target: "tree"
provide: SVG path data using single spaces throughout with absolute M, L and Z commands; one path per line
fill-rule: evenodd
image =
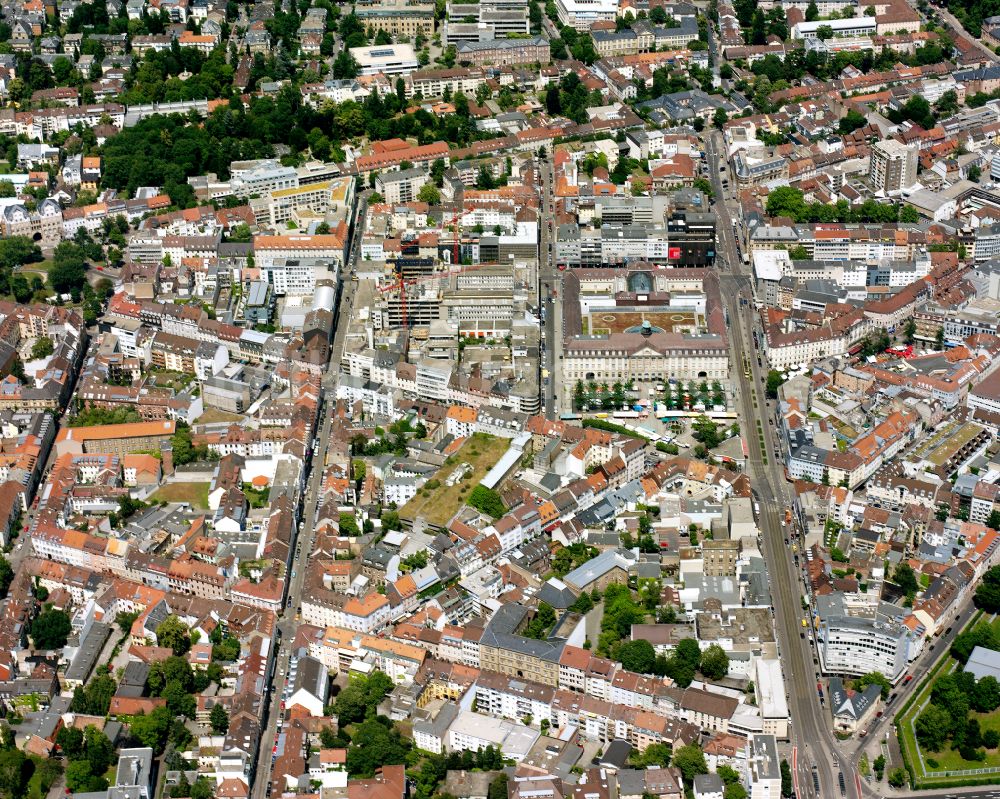
M 229 725 L 229 716 L 222 704 L 216 703 L 213 707 L 210 713 L 210 724 L 213 731 L 218 734 L 223 734 L 228 731 Z
M 34 648 L 38 650 L 49 650 L 62 649 L 65 645 L 71 629 L 71 623 L 68 614 L 63 611 L 49 607 L 40 613 L 31 624 L 30 633 Z
M 918 716 L 914 725 L 914 729 L 917 740 L 922 748 L 931 752 L 936 752 L 941 750 L 946 742 L 953 723 L 953 719 L 946 709 L 935 704 L 931 704 Z
M 904 767 L 897 767 L 890 772 L 888 778 L 888 782 L 892 787 L 901 788 L 907 784 L 908 780 L 908 774 Z
M 685 782 L 689 787 L 693 782 L 695 776 L 708 773 L 708 767 L 703 752 L 697 744 L 690 744 L 679 748 L 673 755 L 673 765 L 680 769 Z
M 583 591 L 580 595 L 569 608 L 569 610 L 578 613 L 585 614 L 594 608 L 594 603 L 590 595 Z
M 971 629 L 967 629 L 957 635 L 950 648 L 951 654 L 963 665 L 968 659 L 973 649 L 977 646 L 1000 651 L 1000 642 L 991 625 L 985 622 L 981 622 Z
M 885 755 L 880 753 L 873 762 L 872 767 L 877 781 L 881 781 L 883 777 L 886 763 Z
M 187 626 L 183 624 L 177 616 L 170 614 L 156 627 L 156 641 L 159 646 L 170 648 L 178 656 L 183 655 L 189 651 L 191 646 L 190 634 Z
M 893 573 L 893 579 L 903 593 L 908 595 L 915 594 L 918 588 L 918 581 L 912 568 L 908 563 L 901 561 L 896 566 Z
M 358 63 L 350 53 L 346 47 L 337 55 L 332 68 L 333 77 L 337 79 L 349 79 L 357 77 L 360 72 L 360 67 Z
M 864 127 L 867 123 L 866 117 L 856 110 L 852 108 L 848 112 L 838 123 L 838 130 L 841 135 L 848 135 L 859 128 Z
M 31 351 L 31 359 L 42 359 L 54 353 L 54 345 L 51 339 L 47 336 L 42 336 L 33 343 Z
M 968 180 L 975 182 L 979 182 L 982 172 L 980 166 L 975 164 L 968 168 L 967 173 Z
M 501 772 L 490 784 L 488 794 L 488 799 L 507 799 L 508 793 L 508 784 L 509 778 L 506 772 Z
M 504 515 L 506 508 L 499 493 L 492 489 L 487 488 L 485 485 L 479 484 L 470 492 L 467 502 L 470 506 L 496 519 Z
M 1000 683 L 991 675 L 987 675 L 977 681 L 970 697 L 970 706 L 975 712 L 990 713 L 1000 707 Z
M 334 704 L 334 709 L 341 727 L 358 722 L 369 716 L 374 716 L 377 706 L 393 687 L 392 679 L 380 671 L 374 671 L 369 675 L 352 678 L 348 684 L 338 695 Z
M 722 439 L 717 423 L 703 415 L 696 418 L 692 424 L 692 434 L 695 439 L 700 442 L 708 449 L 713 449 L 721 443 Z
M 713 125 L 720 130 L 728 121 L 728 115 L 724 108 L 717 108 L 713 115 Z
M 114 746 L 107 736 L 95 726 L 89 724 L 84 731 L 84 753 L 92 773 L 96 775 L 103 775 L 114 761 Z
M 986 522 L 986 526 L 987 526 L 994 530 L 1000 530 L 1000 510 L 995 510 L 991 512 L 991 513 Z
M 131 717 L 130 726 L 131 734 L 141 745 L 151 747 L 156 754 L 160 754 L 164 749 L 172 720 L 171 712 L 165 707 L 157 707 L 149 715 L 141 714 Z
M 110 706 L 111 700 L 117 690 L 117 686 L 113 677 L 109 674 L 105 673 L 96 676 L 85 686 L 75 688 L 70 705 L 71 712 L 100 716 L 107 715 Z
M 701 672 L 708 680 L 719 680 L 725 677 L 729 670 L 729 658 L 723 649 L 718 644 L 713 644 L 707 648 L 701 656 L 700 667 Z
M 16 236 L 0 240 L 0 269 L 10 270 L 16 267 L 29 263 L 38 262 L 43 259 L 40 247 L 25 236 Z
M 912 345 L 915 339 L 915 335 L 917 327 L 914 319 L 910 318 L 904 323 L 903 332 L 904 342 L 908 345 Z
M 418 193 L 417 197 L 418 201 L 426 203 L 430 205 L 438 205 L 440 202 L 440 192 L 433 182 L 428 182 L 422 186 Z
M 412 745 L 409 740 L 405 739 L 386 717 L 366 719 L 353 729 L 352 739 L 347 752 L 347 769 L 351 776 L 372 777 L 376 770 L 386 765 L 405 764 L 407 755 Z
M 173 715 L 194 718 L 197 706 L 195 698 L 180 680 L 173 679 L 167 681 L 161 696 L 166 699 L 167 705 Z
M 864 691 L 867 686 L 874 684 L 879 685 L 881 689 L 881 696 L 884 702 L 888 697 L 891 689 L 891 682 L 880 672 L 874 671 L 864 675 L 856 680 L 854 685 L 855 691 Z
M 75 727 L 65 727 L 61 727 L 56 737 L 56 743 L 64 756 L 70 759 L 74 759 L 80 756 L 83 750 L 84 736 L 83 731 Z
M 834 34 L 833 28 L 829 25 L 820 25 L 816 31 L 817 38 L 824 41 L 833 38 Z
M 784 797 L 791 797 L 793 790 L 793 781 L 790 767 L 786 759 L 783 758 L 780 763 L 781 785 L 781 795 Z
M 819 11 L 815 0 L 810 0 L 805 15 L 805 20 L 808 22 L 812 22 L 819 19 Z
M 746 799 L 747 795 L 746 790 L 742 784 L 738 782 L 726 784 L 724 791 L 724 799 Z
M 1000 567 L 994 566 L 986 572 L 976 589 L 974 600 L 976 607 L 990 614 L 1000 612 Z M 991 515 L 990 521 L 996 521 Z M 992 523 L 987 525 L 993 527 Z
M 784 382 L 784 377 L 782 373 L 776 370 L 772 369 L 768 371 L 766 382 L 766 396 L 771 399 L 776 399 L 778 395 L 778 389 Z
M 662 743 L 650 744 L 641 754 L 638 750 L 634 750 L 630 756 L 630 763 L 638 768 L 660 767 L 665 768 L 669 766 L 672 758 L 672 750 L 669 745 Z
M 654 647 L 648 640 L 638 639 L 622 643 L 617 649 L 617 658 L 625 669 L 642 674 L 651 673 L 656 659 L 656 653 Z
M 65 773 L 67 790 L 71 792 L 94 792 L 107 790 L 108 784 L 107 780 L 100 776 L 94 774 L 89 763 L 84 759 L 69 762 Z
M 9 561 L 6 557 L 0 554 L 0 599 L 6 597 L 11 583 L 14 577 L 14 573 Z

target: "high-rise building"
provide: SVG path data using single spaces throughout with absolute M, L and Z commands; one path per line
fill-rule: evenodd
M 870 158 L 869 179 L 876 191 L 889 195 L 896 194 L 917 183 L 917 169 L 918 147 L 911 145 L 905 145 L 893 139 L 873 143 Z

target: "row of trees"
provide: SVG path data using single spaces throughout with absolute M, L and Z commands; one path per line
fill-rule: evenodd
M 916 223 L 919 219 L 919 215 L 913 207 L 867 200 L 859 205 L 853 206 L 843 199 L 832 205 L 818 202 L 806 203 L 802 190 L 789 186 L 777 187 L 768 196 L 766 212 L 771 217 L 787 217 L 798 223 L 818 222 L 883 223 Z
M 643 639 L 630 640 L 621 644 L 615 649 L 615 657 L 625 668 L 640 673 L 671 677 L 676 682 L 683 687 L 688 686 L 699 672 L 707 680 L 720 680 L 727 675 L 729 668 L 729 659 L 724 650 L 718 645 L 713 644 L 702 652 L 696 639 L 687 638 L 680 641 L 670 656 L 657 655 L 651 643 Z

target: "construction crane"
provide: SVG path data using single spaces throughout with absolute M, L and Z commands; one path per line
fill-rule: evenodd
M 460 264 L 460 230 L 457 223 L 466 215 L 473 212 L 474 208 L 460 210 L 452 219 L 451 226 L 455 235 L 452 257 L 452 266 Z
M 435 281 L 455 275 L 476 271 L 483 268 L 498 265 L 494 262 L 489 262 L 466 266 L 456 270 L 451 270 L 421 277 L 406 279 L 402 278 L 402 267 L 398 263 L 394 268 L 394 280 L 376 289 L 383 294 L 399 290 L 400 295 L 402 323 L 403 327 L 407 327 L 406 292 L 408 288 L 430 281 Z
M 381 288 L 382 292 L 398 289 L 400 297 L 401 320 L 403 328 L 408 327 L 408 322 L 406 290 L 406 285 L 413 285 L 431 279 L 438 279 L 442 275 L 437 275 L 409 280 L 405 280 L 403 276 L 403 268 L 401 263 L 397 262 L 394 266 L 395 280 L 391 285 Z M 453 229 L 455 236 L 452 255 L 452 266 L 458 265 L 460 261 L 459 253 L 460 239 L 460 231 L 458 224 L 463 217 L 476 209 L 463 209 L 458 211 L 452 219 L 450 225 Z M 455 274 L 469 270 L 460 269 L 447 274 Z

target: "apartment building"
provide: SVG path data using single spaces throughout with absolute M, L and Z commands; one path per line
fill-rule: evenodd
M 407 203 L 415 201 L 420 190 L 430 179 L 429 174 L 423 169 L 415 167 L 410 169 L 383 173 L 377 176 L 375 189 L 388 204 L 396 204 Z
M 889 195 L 897 194 L 917 183 L 917 166 L 919 147 L 914 145 L 905 145 L 893 139 L 886 139 L 872 143 L 869 171 L 869 180 L 876 191 Z

